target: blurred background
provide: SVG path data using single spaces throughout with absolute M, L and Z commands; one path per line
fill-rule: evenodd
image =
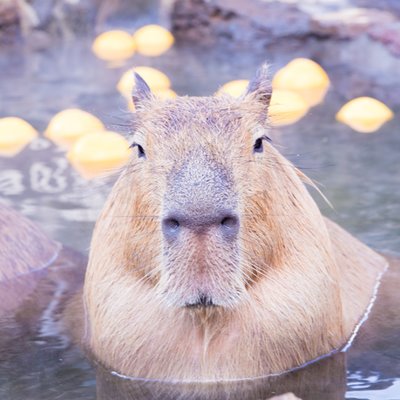
M 204 96 L 223 91 L 238 97 L 261 63 L 270 63 L 274 91 L 270 113 L 272 139 L 275 146 L 291 161 L 315 181 L 332 204 L 332 209 L 317 194 L 315 197 L 323 212 L 375 249 L 399 255 L 400 249 L 400 1 L 396 0 L 91 0 L 0 0 L 0 201 L 12 206 L 41 225 L 51 237 L 83 253 L 87 252 L 94 223 L 115 178 L 115 172 L 125 164 L 129 155 L 132 77 L 132 69 L 136 69 L 146 80 L 156 95 L 168 99 L 178 95 Z M 348 372 L 348 398 L 399 399 L 398 367 L 389 359 L 385 376 L 370 374 L 371 366 L 366 367 L 365 359 L 355 359 Z M 90 369 L 80 357 L 79 365 L 62 373 L 71 375 L 71 383 L 78 373 L 87 379 L 74 398 L 86 398 L 83 393 L 92 393 L 94 383 Z

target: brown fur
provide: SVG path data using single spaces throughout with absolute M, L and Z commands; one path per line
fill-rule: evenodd
M 12 279 L 20 275 L 28 273 L 43 268 L 51 263 L 56 257 L 60 249 L 60 245 L 50 239 L 36 226 L 30 221 L 14 210 L 0 203 L 0 282 Z
M 35 289 L 37 281 L 37 275 L 27 275 L 34 271 L 38 271 L 48 266 L 56 260 L 61 248 L 59 244 L 51 240 L 34 224 L 12 209 L 0 203 L 0 290 L 1 296 L 0 315 L 7 311 L 16 309 L 29 294 Z
M 140 159 L 135 154 L 113 189 L 94 231 L 84 291 L 88 325 L 87 338 L 90 349 L 103 364 L 126 375 L 173 380 L 205 381 L 252 377 L 285 371 L 342 347 L 350 337 L 370 301 L 376 281 L 386 265 L 385 260 L 334 224 L 324 219 L 302 182 L 300 173 L 272 145 L 265 143 L 261 154 L 252 153 L 254 141 L 269 130 L 265 120 L 270 92 L 265 79 L 259 76 L 247 95 L 239 99 L 227 97 L 181 98 L 171 101 L 160 101 L 145 95 L 135 115 L 135 141 L 145 148 L 147 159 Z M 191 193 L 181 193 L 184 187 L 177 189 L 171 177 L 193 160 L 203 160 L 191 179 L 204 175 L 206 170 L 227 171 L 229 191 L 238 199 L 233 207 L 240 217 L 239 237 L 229 247 L 211 230 L 206 234 L 186 233 L 185 240 L 171 246 L 162 238 L 161 221 L 169 204 L 165 195 L 181 199 L 184 208 Z M 219 307 L 190 309 L 183 305 L 205 287 L 217 299 Z M 208 181 L 201 181 L 199 208 L 213 194 Z

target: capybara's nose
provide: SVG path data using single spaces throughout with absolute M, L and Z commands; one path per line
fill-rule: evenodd
M 211 214 L 192 213 L 194 214 L 179 212 L 170 212 L 162 221 L 162 230 L 165 237 L 168 241 L 176 240 L 182 232 L 186 229 L 199 234 L 215 234 L 220 236 L 226 240 L 232 240 L 237 236 L 239 229 L 239 218 L 234 212 L 225 210 Z

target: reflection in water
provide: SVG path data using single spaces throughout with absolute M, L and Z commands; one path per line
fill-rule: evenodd
M 400 316 L 398 312 L 400 308 L 400 298 L 398 291 L 400 280 L 400 265 L 399 261 L 394 261 L 389 269 L 384 275 L 375 306 L 373 308 L 369 319 L 361 330 L 347 356 L 347 361 L 349 374 L 348 379 L 349 393 L 346 395 L 350 398 L 374 398 L 374 392 L 381 399 L 394 399 L 399 397 L 400 391 L 395 397 L 391 396 L 399 386 L 400 368 L 399 336 L 400 328 Z M 359 390 L 358 396 L 353 394 Z M 360 397 L 363 393 L 365 397 Z
M 379 396 L 379 400 L 390 400 L 397 399 L 400 394 L 400 379 L 383 378 L 377 373 L 364 377 L 361 373 L 355 372 L 348 377 L 348 385 L 349 389 L 347 393 L 347 396 L 352 399 L 373 399 Z
M 21 172 L 17 170 L 9 170 L 5 169 L 0 172 L 0 194 L 4 196 L 12 196 L 21 194 L 24 192 L 25 188 L 23 184 L 23 176 Z
M 47 162 L 37 162 L 33 163 L 30 169 L 30 181 L 32 190 L 39 193 L 48 193 L 55 194 L 64 192 L 67 188 L 67 180 L 65 174 L 68 164 L 67 159 L 60 157 L 56 157 Z
M 64 398 L 62 393 L 68 393 L 69 399 L 92 398 L 94 381 L 93 374 L 82 354 L 73 344 L 66 328 L 67 319 L 64 315 L 64 310 L 70 299 L 80 288 L 82 284 L 85 261 L 81 256 L 69 250 L 63 250 L 55 263 L 49 268 L 25 275 L 0 285 L 1 300 L 0 307 L 0 399 L 45 399 Z
M 343 399 L 346 387 L 345 354 L 337 353 L 336 355 L 325 359 L 300 370 L 277 377 L 253 380 L 247 380 L 225 383 L 186 383 L 188 384 L 155 382 L 140 380 L 131 380 L 115 377 L 101 367 L 96 368 L 97 392 L 97 400 L 104 400 L 113 398 L 118 400 L 177 399 L 198 399 L 217 400 L 230 399 L 234 400 L 249 399 L 268 399 L 274 396 L 290 392 L 303 399 L 330 400 Z

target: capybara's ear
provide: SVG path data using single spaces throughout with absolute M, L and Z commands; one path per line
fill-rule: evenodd
M 250 82 L 248 86 L 246 91 L 245 98 L 251 98 L 263 104 L 268 108 L 271 98 L 272 90 L 271 81 L 269 77 L 269 67 L 265 62 L 257 71 L 255 76 Z
M 133 72 L 134 76 L 134 87 L 132 93 L 132 99 L 136 108 L 140 107 L 144 102 L 151 100 L 153 96 L 151 90 L 147 84 L 141 76 L 135 72 Z

